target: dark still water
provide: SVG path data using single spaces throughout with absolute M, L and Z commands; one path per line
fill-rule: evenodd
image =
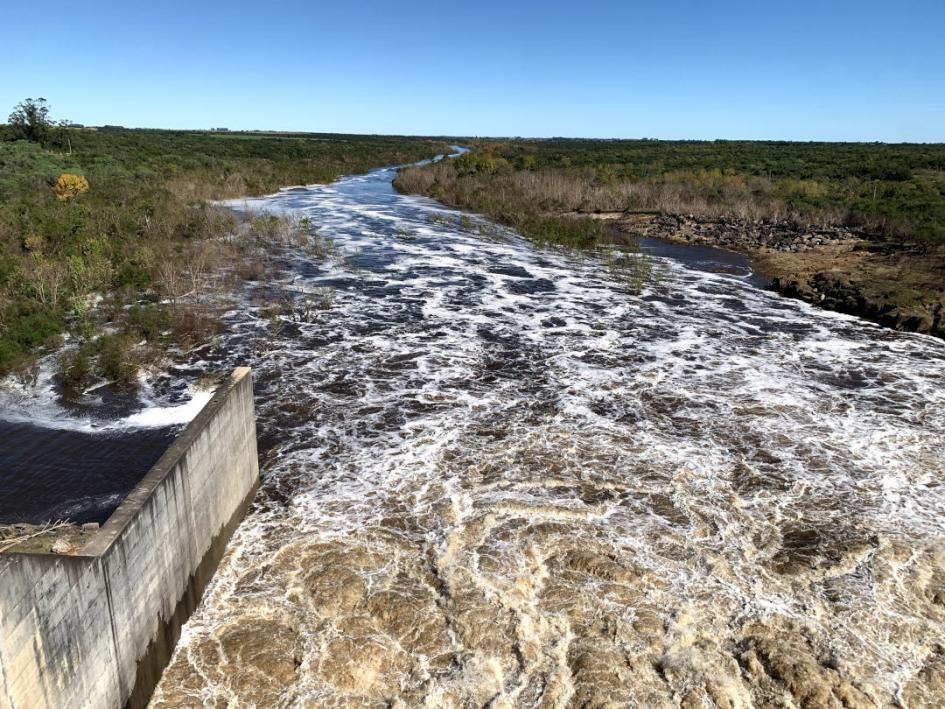
M 79 523 L 104 521 L 157 460 L 173 439 L 178 429 L 165 428 L 93 433 L 76 430 L 47 428 L 29 423 L 0 422 L 0 523 L 43 523 L 48 521 L 67 520 Z
M 213 392 L 195 389 L 185 378 L 165 375 L 142 383 L 141 389 L 134 395 L 114 392 L 104 385 L 85 393 L 78 402 L 65 402 L 60 398 L 54 375 L 56 355 L 40 363 L 38 379 L 34 385 L 23 385 L 9 379 L 0 385 L 0 524 L 23 523 L 41 524 L 49 521 L 104 522 L 126 495 L 135 486 L 166 449 L 171 441 L 208 401 Z
M 662 276 L 638 294 L 606 250 L 592 254 L 540 249 L 504 229 L 391 189 L 391 169 L 323 185 L 287 189 L 244 206 L 305 217 L 345 255 L 327 259 L 299 246 L 281 250 L 282 275 L 250 286 L 229 315 L 225 359 L 253 366 L 262 449 L 267 450 L 261 490 L 164 675 L 153 706 L 413 707 L 722 706 L 944 706 L 945 589 L 945 343 L 811 308 L 756 287 L 743 261 L 726 254 L 646 243 Z

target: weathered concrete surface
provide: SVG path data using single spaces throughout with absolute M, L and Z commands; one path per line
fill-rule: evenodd
M 236 371 L 79 554 L 66 556 L 9 553 L 0 555 L 0 708 L 144 706 L 179 636 L 180 627 L 193 610 L 220 557 L 229 536 L 255 492 L 259 477 L 251 376 L 247 367 Z

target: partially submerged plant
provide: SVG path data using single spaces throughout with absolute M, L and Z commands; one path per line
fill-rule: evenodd
M 622 283 L 634 294 L 639 294 L 645 285 L 653 281 L 655 271 L 652 259 L 641 251 L 634 252 L 611 250 L 608 255 L 607 262 L 608 270 L 612 278 Z

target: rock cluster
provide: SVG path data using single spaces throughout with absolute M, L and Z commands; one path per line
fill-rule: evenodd
M 717 219 L 702 218 L 690 215 L 659 215 L 654 217 L 643 231 L 647 235 L 673 239 L 701 245 L 716 246 L 742 251 L 765 249 L 786 252 L 804 252 L 832 242 L 863 238 L 863 235 L 845 227 L 830 227 L 814 228 L 810 225 L 799 225 L 791 221 L 755 221 L 734 217 L 721 217 Z
M 817 227 L 788 221 L 754 221 L 737 217 L 703 218 L 690 215 L 623 215 L 615 224 L 622 230 L 681 243 L 722 248 L 743 253 L 753 258 L 760 270 L 770 277 L 770 287 L 785 295 L 798 298 L 824 308 L 862 317 L 899 330 L 945 336 L 945 254 L 918 246 L 889 242 L 856 229 L 845 227 Z M 904 282 L 919 273 L 918 285 Z M 936 278 L 936 269 L 943 273 Z

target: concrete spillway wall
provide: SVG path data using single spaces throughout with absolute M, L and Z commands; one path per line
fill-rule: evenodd
M 259 479 L 251 373 L 247 368 L 240 368 L 220 387 L 217 393 L 79 553 L 67 555 L 0 553 L 0 706 L 16 709 L 82 707 L 144 707 L 172 653 L 182 625 L 194 609 L 223 552 L 226 543 L 253 496 Z

